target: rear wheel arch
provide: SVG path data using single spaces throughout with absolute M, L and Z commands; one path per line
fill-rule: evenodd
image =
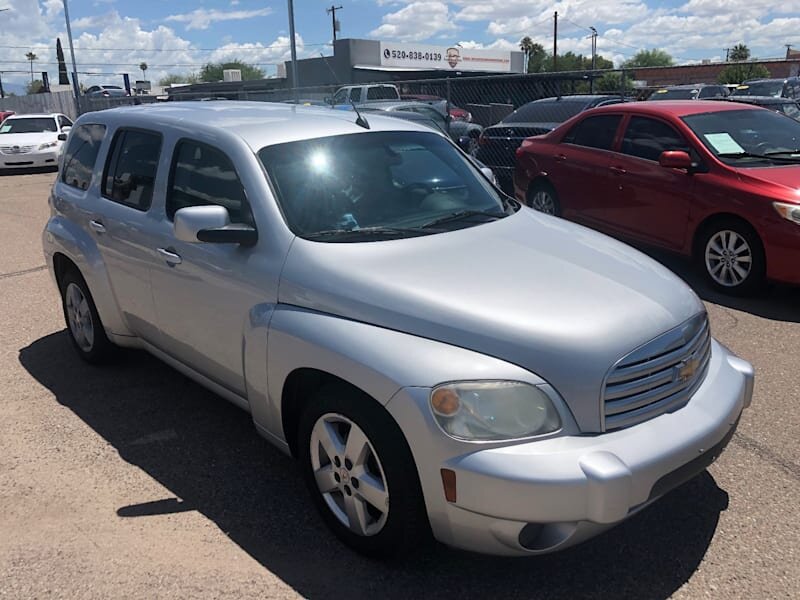
M 61 252 L 56 252 L 53 256 L 53 267 L 56 280 L 59 290 L 61 290 L 65 274 L 70 271 L 74 271 L 83 278 L 79 268 L 74 261 Z
M 552 200 L 553 212 L 547 214 L 552 214 L 556 216 L 561 216 L 562 210 L 558 194 L 551 180 L 546 175 L 539 175 L 530 181 L 526 194 L 526 205 L 542 212 L 548 212 L 536 206 L 534 199 L 535 194 L 543 191 L 548 193 Z

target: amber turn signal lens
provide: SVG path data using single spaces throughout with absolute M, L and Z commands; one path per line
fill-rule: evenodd
M 431 403 L 434 410 L 437 414 L 444 416 L 451 416 L 458 412 L 460 405 L 459 397 L 455 391 L 449 388 L 440 388 L 435 391 L 431 398 Z
M 453 503 L 456 502 L 456 473 L 449 469 L 441 469 L 440 471 L 446 500 Z

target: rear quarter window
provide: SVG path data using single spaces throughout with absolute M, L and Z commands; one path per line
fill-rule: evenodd
M 121 129 L 116 132 L 105 170 L 103 185 L 103 196 L 108 199 L 141 211 L 147 211 L 151 205 L 162 141 L 161 135 L 155 132 L 130 129 Z
M 106 127 L 97 123 L 77 126 L 72 132 L 65 154 L 62 170 L 61 181 L 69 186 L 84 190 L 88 189 L 91 182 L 100 146 L 105 135 Z
M 612 150 L 617 130 L 622 118 L 622 115 L 598 115 L 583 119 L 572 128 L 563 139 L 563 143 L 606 150 Z

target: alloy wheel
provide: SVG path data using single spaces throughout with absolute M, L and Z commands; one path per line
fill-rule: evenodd
M 310 441 L 310 455 L 315 482 L 327 506 L 339 521 L 352 532 L 360 536 L 374 536 L 382 530 L 387 521 L 389 509 L 389 493 L 386 477 L 379 458 L 364 431 L 355 423 L 341 414 L 327 413 L 318 418 L 312 429 Z
M 81 350 L 85 352 L 90 352 L 94 344 L 94 328 L 91 311 L 87 300 L 83 292 L 79 286 L 74 283 L 69 283 L 65 291 L 66 309 L 70 331 L 76 343 Z
M 551 215 L 555 215 L 555 203 L 553 198 L 548 191 L 541 189 L 535 192 L 531 198 L 530 204 L 531 208 L 543 213 Z
M 737 287 L 746 281 L 752 269 L 753 257 L 752 249 L 745 238 L 737 232 L 730 230 L 721 230 L 710 237 L 705 249 L 705 266 L 710 277 L 718 284 L 725 287 Z

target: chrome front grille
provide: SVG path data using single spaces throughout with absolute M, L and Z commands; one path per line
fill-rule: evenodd
M 702 313 L 640 347 L 618 361 L 609 372 L 604 383 L 602 398 L 603 404 L 604 430 L 608 431 L 633 425 L 667 412 L 675 410 L 685 405 L 704 379 L 708 366 L 711 344 L 709 327 L 706 314 Z
M 30 153 L 35 149 L 35 145 L 24 146 L 14 145 L 8 145 L 4 146 L 0 146 L 0 152 L 7 155 L 12 155 Z

